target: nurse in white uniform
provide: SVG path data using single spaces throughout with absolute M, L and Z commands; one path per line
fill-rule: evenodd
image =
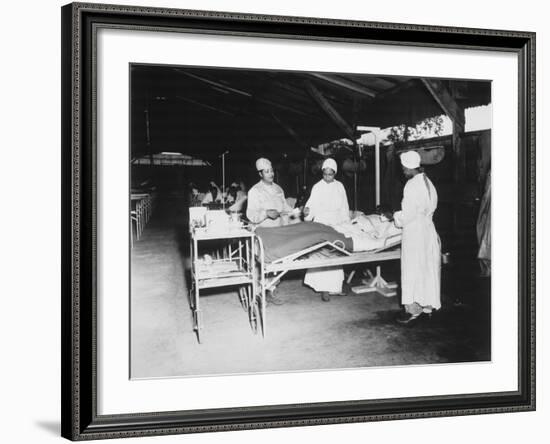
M 396 225 L 402 228 L 401 278 L 402 294 L 402 303 L 405 309 L 405 316 L 397 321 L 407 323 L 416 319 L 423 313 L 429 313 L 441 307 L 440 296 L 440 276 L 441 262 L 440 241 L 432 219 L 438 203 L 438 195 L 433 184 L 420 167 L 420 156 L 415 150 L 400 154 L 400 158 L 404 173 L 408 180 L 405 186 L 401 206 L 401 210 L 393 214 Z
M 289 219 L 296 219 L 300 214 L 299 210 L 294 210 L 286 203 L 284 192 L 281 187 L 274 183 L 274 173 L 271 162 L 267 159 L 261 158 L 256 161 L 256 168 L 260 177 L 260 181 L 251 188 L 248 193 L 248 203 L 246 215 L 249 220 L 255 224 L 262 227 L 277 227 L 285 225 L 289 223 Z M 274 294 L 274 289 L 266 295 L 266 301 L 271 304 L 280 305 L 286 301 Z
M 328 225 L 337 225 L 349 221 L 349 206 L 345 189 L 341 182 L 334 179 L 337 171 L 337 164 L 333 159 L 329 158 L 324 161 L 322 168 L 323 178 L 313 186 L 310 197 L 305 206 L 304 211 L 306 221 L 312 221 Z M 342 285 L 344 278 L 343 267 L 327 267 L 325 268 L 311 269 L 306 272 L 304 283 L 320 293 L 323 301 L 330 301 L 330 295 L 342 294 Z
M 248 193 L 248 205 L 246 214 L 248 219 L 255 224 L 264 227 L 275 227 L 285 225 L 288 223 L 289 218 L 295 218 L 299 213 L 291 208 L 286 202 L 284 192 L 281 187 L 274 183 L 274 173 L 271 162 L 267 159 L 263 158 L 259 158 L 256 162 L 256 168 L 261 180 L 252 187 Z

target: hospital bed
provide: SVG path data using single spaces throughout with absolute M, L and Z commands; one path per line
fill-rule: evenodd
M 395 233 L 380 239 L 371 246 L 375 247 L 366 251 L 354 251 L 354 240 L 326 225 L 311 222 L 272 228 L 256 228 L 254 238 L 255 264 L 255 292 L 248 302 L 251 326 L 255 332 L 260 325 L 264 338 L 266 334 L 266 292 L 274 290 L 284 275 L 290 271 L 372 263 L 400 259 L 401 251 L 399 247 L 402 235 Z M 373 278 L 367 287 L 385 286 L 396 287 L 384 281 L 380 274 L 380 268 L 377 266 L 377 276 Z M 369 247 L 362 244 L 363 249 Z

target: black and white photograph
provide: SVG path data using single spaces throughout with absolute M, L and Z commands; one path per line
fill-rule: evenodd
M 547 261 L 550 178 L 545 140 L 550 90 L 545 84 L 550 52 L 549 8 L 533 0 L 510 4 L 464 0 L 455 4 L 432 0 L 378 2 L 269 0 L 132 0 L 102 1 L 33 0 L 6 3 L 3 16 L 1 225 L 2 277 L 2 442 L 51 444 L 73 441 L 173 444 L 390 443 L 460 444 L 489 441 L 501 444 L 544 443 L 550 417 L 550 386 L 540 377 L 548 371 L 549 310 Z
M 485 79 L 409 77 L 405 66 L 401 75 L 295 71 L 131 63 L 129 68 L 130 100 L 129 192 L 130 274 L 130 329 L 129 362 L 131 379 L 166 378 L 464 363 L 491 361 L 491 179 L 492 81 Z

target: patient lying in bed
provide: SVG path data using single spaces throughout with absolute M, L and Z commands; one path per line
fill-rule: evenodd
M 262 240 L 265 250 L 265 258 L 268 263 L 325 241 L 333 242 L 339 240 L 347 250 L 356 252 L 376 250 L 399 242 L 401 229 L 395 227 L 393 222 L 382 220 L 379 215 L 366 215 L 360 214 L 349 222 L 334 226 L 330 226 L 313 222 L 307 222 L 278 227 L 259 227 L 254 231 Z
M 384 219 L 379 215 L 375 214 L 369 215 L 358 213 L 351 221 L 336 225 L 332 227 L 345 236 L 353 239 L 353 251 L 367 251 L 374 250 L 388 246 L 390 244 L 395 244 L 399 242 L 401 238 L 401 229 L 396 227 L 394 223 Z

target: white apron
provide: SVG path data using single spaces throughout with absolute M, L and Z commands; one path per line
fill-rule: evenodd
M 328 225 L 334 225 L 349 221 L 349 209 L 346 192 L 341 182 L 335 180 L 329 184 L 322 180 L 313 186 L 310 197 L 305 206 L 311 210 L 306 220 L 310 220 Z M 307 270 L 304 279 L 304 284 L 311 287 L 317 292 L 323 292 L 338 293 L 342 291 L 342 283 L 344 279 L 344 272 L 342 267 L 327 267 L 322 268 Z
M 248 191 L 248 198 L 247 217 L 250 221 L 263 227 L 276 227 L 288 224 L 288 216 L 271 219 L 267 218 L 267 210 L 275 210 L 281 213 L 288 213 L 292 212 L 292 208 L 286 203 L 284 192 L 281 187 L 274 183 L 267 185 L 264 182 L 260 181 Z
M 403 227 L 402 238 L 401 269 L 402 304 L 406 305 L 416 303 L 423 307 L 430 306 L 434 309 L 439 309 L 441 305 L 440 298 L 440 276 L 441 260 L 440 241 L 432 220 L 433 214 L 437 207 L 437 193 L 432 183 L 423 173 L 419 173 L 408 181 L 405 186 L 401 211 L 395 213 L 394 217 L 397 225 Z

